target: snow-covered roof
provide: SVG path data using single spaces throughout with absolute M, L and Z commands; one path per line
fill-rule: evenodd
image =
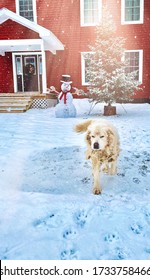
M 0 25 L 9 19 L 12 20 L 25 27 L 38 33 L 43 42 L 43 47 L 41 42 L 39 45 L 40 40 L 36 46 L 36 41 L 35 39 L 35 44 L 33 44 L 33 50 L 41 50 L 41 48 L 44 48 L 44 50 L 47 50 L 55 54 L 57 50 L 64 50 L 64 46 L 63 45 L 57 37 L 49 30 L 45 28 L 40 25 L 33 22 L 5 8 L 1 8 L 3 9 L 0 9 Z M 2 54 L 9 51 L 27 51 L 29 47 L 30 51 L 31 51 L 31 43 L 29 39 L 29 44 L 25 44 L 23 50 L 23 46 L 22 41 L 24 40 L 0 40 L 0 54 Z M 34 40 L 33 38 L 32 41 Z M 20 46 L 19 44 L 20 41 Z

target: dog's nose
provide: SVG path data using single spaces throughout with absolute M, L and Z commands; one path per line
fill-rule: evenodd
M 99 144 L 100 143 L 96 142 L 94 144 L 94 149 L 99 149 Z

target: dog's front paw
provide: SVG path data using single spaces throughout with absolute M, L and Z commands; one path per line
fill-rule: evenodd
M 102 190 L 99 188 L 93 188 L 93 194 L 97 195 L 101 194 Z
M 117 168 L 111 168 L 108 173 L 110 175 L 116 175 L 117 173 Z

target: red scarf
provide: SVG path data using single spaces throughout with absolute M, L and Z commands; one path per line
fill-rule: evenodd
M 61 100 L 63 97 L 64 95 L 64 104 L 66 104 L 67 98 L 67 94 L 69 91 L 65 92 L 62 92 L 59 99 Z

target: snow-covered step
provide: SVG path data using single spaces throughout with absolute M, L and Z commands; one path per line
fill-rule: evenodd
M 19 103 L 18 104 L 16 103 L 12 104 L 14 103 L 9 104 L 7 103 L 3 103 L 1 104 L 0 105 L 0 109 L 7 108 L 13 108 L 11 109 L 16 108 L 24 108 L 28 107 L 28 103 L 23 103 L 25 104 Z
M 11 105 L 9 106 L 13 105 L 11 106 L 17 106 L 21 104 L 22 105 L 29 105 L 27 104 L 31 101 L 29 100 L 11 100 L 13 101 L 9 100 L 3 100 L 5 101 L 0 100 L 0 106 L 6 106 Z
M 8 102 L 27 102 L 31 100 L 31 98 L 27 98 L 23 97 L 21 98 L 19 97 L 20 98 L 13 97 L 15 98 L 11 97 L 12 98 L 8 97 L 9 98 L 4 97 L 0 97 L 0 103 L 5 102 L 5 101 Z
M 0 106 L 0 113 L 22 113 L 26 111 L 28 109 L 24 108 L 13 108 L 13 109 L 8 107 L 6 108 L 1 108 Z
M 32 103 L 32 96 L 24 96 L 24 97 L 19 95 L 17 96 L 11 95 L 6 96 L 0 95 L 0 113 L 7 113 L 20 112 L 24 112 L 29 109 Z

